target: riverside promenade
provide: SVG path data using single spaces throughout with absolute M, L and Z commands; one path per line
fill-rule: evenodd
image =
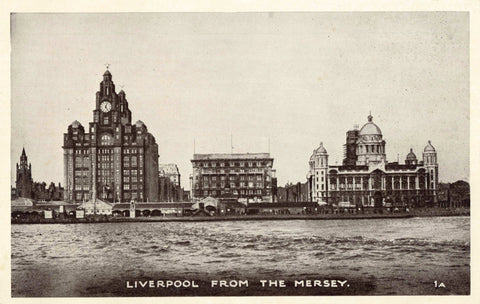
M 336 213 L 322 214 L 270 215 L 237 215 L 215 216 L 164 216 L 142 217 L 131 218 L 127 217 L 116 217 L 103 215 L 91 216 L 84 218 L 63 218 L 47 219 L 39 217 L 35 218 L 12 218 L 11 224 L 51 224 L 56 223 L 60 224 L 75 223 L 104 223 L 109 222 L 113 223 L 126 222 L 194 222 L 217 221 L 244 221 L 287 220 L 344 220 L 367 219 L 395 219 L 400 218 L 423 217 L 460 216 L 470 216 L 470 208 L 416 208 L 409 212 L 393 213 Z

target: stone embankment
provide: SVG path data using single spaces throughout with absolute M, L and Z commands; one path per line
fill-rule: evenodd
M 110 222 L 114 223 L 123 222 L 180 222 L 215 221 L 235 221 L 258 220 L 338 220 L 342 219 L 346 220 L 365 219 L 391 218 L 430 217 L 455 216 L 470 216 L 470 208 L 419 208 L 413 209 L 408 212 L 394 213 L 367 213 L 369 214 L 355 213 L 303 214 L 291 215 L 243 215 L 221 216 L 169 216 L 147 217 L 127 218 L 129 217 L 95 216 L 87 217 L 82 219 L 70 218 L 65 218 L 45 219 L 40 217 L 18 218 L 12 218 L 11 224 L 46 224 L 57 223 L 61 224 L 74 223 L 101 223 Z

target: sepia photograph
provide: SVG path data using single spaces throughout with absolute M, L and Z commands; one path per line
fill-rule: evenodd
M 468 296 L 472 295 L 470 205 L 471 192 L 470 13 L 466 11 L 209 12 L 108 12 L 10 12 L 10 253 L 12 298 L 129 297 L 414 296 Z

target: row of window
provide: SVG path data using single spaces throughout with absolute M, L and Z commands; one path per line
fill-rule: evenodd
M 385 153 L 384 151 L 384 147 L 381 145 L 360 145 L 359 147 L 358 145 L 357 152 L 358 154 L 367 153 Z
M 80 157 L 76 157 L 74 162 L 75 164 L 75 168 L 88 168 L 90 165 L 90 161 L 89 157 L 82 158 Z
M 90 189 L 89 185 L 75 184 L 75 185 L 74 189 L 78 191 L 79 190 L 86 190 L 84 191 L 90 190 Z
M 133 182 L 131 183 L 143 182 L 143 176 L 139 176 L 138 179 L 136 175 L 134 176 L 124 176 L 123 178 L 123 182 L 126 183 Z
M 98 154 L 114 154 L 114 150 L 112 149 L 98 149 Z
M 215 174 L 234 173 L 263 173 L 265 170 L 263 168 L 259 168 L 243 169 L 235 168 L 237 169 L 204 169 L 200 171 L 203 174 Z
M 143 174 L 143 169 L 138 169 L 140 170 L 133 169 L 135 170 L 123 170 L 123 175 L 126 176 L 130 176 L 128 175 L 132 176 L 137 175 L 137 171 L 138 173 L 138 175 L 142 176 Z
M 84 181 L 75 181 L 75 185 L 74 190 L 90 190 L 90 186 L 87 179 Z M 143 184 L 139 184 L 133 181 L 132 180 L 132 184 L 123 184 L 123 189 L 126 190 L 135 190 L 139 189 L 142 190 L 143 188 Z M 105 185 L 111 184 L 111 180 L 107 179 L 104 179 L 100 181 Z M 139 181 L 142 182 L 142 180 Z
M 255 182 L 251 182 L 245 183 L 247 182 L 234 183 L 232 182 L 228 184 L 231 188 L 236 188 L 238 187 L 243 188 L 247 187 L 252 188 L 256 187 L 257 188 L 264 188 L 264 184 L 261 182 L 253 183 Z M 203 184 L 203 188 L 225 188 L 226 184 L 225 182 L 221 182 L 221 183 L 212 184 L 206 183 Z M 195 184 L 195 188 L 198 189 L 202 186 L 199 184 Z M 267 187 L 271 187 L 268 184 Z
M 129 157 L 130 156 L 124 156 L 123 161 L 124 168 L 125 167 L 131 167 L 129 166 L 135 167 L 138 165 L 137 160 L 137 156 L 133 156 Z M 138 160 L 140 163 L 141 165 L 143 162 L 143 155 L 139 155 Z
M 129 201 L 131 199 L 137 199 L 143 200 L 143 193 L 141 192 L 125 192 L 124 195 L 124 199 L 125 201 Z
M 105 185 L 109 185 L 113 183 L 113 178 L 110 176 L 99 176 L 98 179 L 99 182 Z
M 199 196 L 203 194 L 203 196 L 215 196 L 225 194 L 230 192 L 223 190 L 204 190 L 203 192 L 201 191 L 197 191 L 196 190 L 195 195 Z M 235 195 L 262 195 L 263 191 L 261 190 L 255 190 L 249 189 L 251 190 L 234 190 L 233 193 Z M 264 195 L 270 195 L 270 191 L 266 191 Z
M 74 135 L 72 138 L 74 141 L 78 141 L 76 140 L 83 141 L 84 139 L 84 137 L 82 135 L 78 136 Z M 88 141 L 88 135 L 85 135 L 85 140 Z M 75 132 L 73 133 L 75 134 Z
M 123 190 L 135 190 L 140 189 L 138 190 L 143 190 L 143 184 L 138 184 L 135 183 L 131 184 L 124 184 L 123 186 Z
M 112 176 L 113 174 L 113 164 L 111 163 L 101 163 L 103 164 L 99 164 L 99 169 L 96 173 L 100 176 Z M 137 169 L 131 170 L 125 169 L 124 171 L 123 169 L 124 176 L 131 176 L 136 178 L 137 174 L 142 178 L 143 174 L 143 169 L 135 170 Z M 88 176 L 90 171 L 86 170 L 75 170 L 75 176 Z M 69 169 L 70 174 L 73 173 Z M 118 175 L 118 171 L 117 169 L 117 173 Z
M 128 149 L 124 149 L 124 154 L 132 154 L 143 153 L 143 148 L 126 148 Z
M 97 161 L 98 165 L 109 162 L 113 162 L 114 160 L 114 156 L 112 155 L 99 155 L 97 159 Z M 90 159 L 87 155 L 87 157 L 75 157 L 75 165 L 78 166 L 84 165 L 87 166 L 90 164 Z M 131 164 L 132 166 L 136 166 L 137 164 L 137 156 L 124 156 L 123 160 L 125 165 L 126 164 Z M 139 155 L 138 160 L 141 164 L 143 161 L 143 155 Z M 118 160 L 118 156 L 116 159 Z
M 360 184 L 362 180 L 367 182 L 370 177 L 372 180 L 377 179 L 381 179 L 382 177 L 378 175 L 375 176 L 355 177 L 351 177 L 339 176 L 338 179 L 339 183 L 345 183 L 346 180 L 348 184 L 349 183 L 355 183 L 353 182 Z M 388 176 L 384 176 L 384 178 L 387 182 L 392 180 L 396 181 L 400 179 L 404 181 L 407 181 L 409 177 L 411 181 L 418 177 L 416 175 L 406 176 L 392 176 L 386 175 Z M 330 179 L 331 183 L 337 183 L 335 182 L 337 178 L 337 177 L 331 176 Z
M 261 182 L 253 183 L 255 182 L 251 182 L 245 183 L 247 182 L 242 182 L 238 183 L 230 182 L 229 184 L 231 188 L 239 186 L 240 187 L 262 187 L 263 189 L 263 183 Z M 225 186 L 225 182 L 209 184 L 210 183 L 206 182 L 203 184 L 204 188 L 212 187 L 216 187 L 220 186 L 223 187 Z
M 204 162 L 206 163 L 201 162 L 199 163 L 199 167 L 259 167 L 264 166 L 268 163 L 264 161 L 249 162 L 245 162 L 241 161 L 243 162 Z M 268 164 L 272 165 L 271 164 L 270 161 Z
M 89 175 L 89 171 L 87 170 L 75 170 L 75 176 L 87 176 Z
M 392 189 L 396 190 L 405 189 L 416 189 L 416 187 L 415 183 L 409 183 L 411 184 L 396 182 L 393 185 L 393 189 L 391 183 L 386 183 L 385 188 L 386 190 L 390 190 Z M 363 187 L 359 184 L 339 184 L 338 189 L 341 190 L 346 190 L 344 189 L 351 190 L 366 190 L 370 189 L 368 183 L 366 185 L 364 182 Z M 425 189 L 425 183 L 420 181 L 419 185 L 419 189 Z M 336 190 L 337 188 L 336 184 L 330 184 L 330 190 Z M 382 188 L 381 185 L 373 185 L 372 189 L 378 189 Z M 323 189 L 323 183 L 322 185 L 322 191 Z M 318 188 L 318 183 L 317 185 L 317 190 Z
M 88 193 L 76 192 L 75 197 L 77 201 L 80 201 L 84 199 L 87 200 L 89 199 L 89 195 Z
M 112 170 L 108 170 L 108 167 L 105 171 L 105 169 L 98 170 L 97 172 L 99 176 L 111 176 L 113 175 L 113 171 Z
M 242 181 L 247 180 L 251 181 L 255 180 L 260 181 L 264 180 L 262 175 L 247 175 L 249 176 L 242 175 L 238 176 L 230 175 L 227 180 L 233 181 L 238 180 Z M 220 175 L 222 176 L 203 176 L 202 179 L 204 182 L 209 180 L 211 181 L 215 181 L 219 180 L 223 181 L 227 179 L 228 178 L 224 175 Z M 267 175 L 266 179 L 269 180 L 269 178 Z

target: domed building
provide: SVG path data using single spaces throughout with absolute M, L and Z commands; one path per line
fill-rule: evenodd
M 382 133 L 379 127 L 373 122 L 373 118 L 371 114 L 368 117 L 368 122 L 360 129 L 359 133 L 359 137 L 356 143 L 357 165 L 367 165 L 371 163 L 381 163 L 386 161 L 385 148 L 385 142 L 382 138 Z
M 418 161 L 412 147 L 406 157 L 404 165 L 397 162 L 388 162 L 386 157 L 385 148 L 386 144 L 380 127 L 373 122 L 373 116 L 370 114 L 362 128 L 356 127 L 352 130 L 347 131 L 346 142 L 344 146 L 344 159 L 342 165 L 328 165 L 328 152 L 322 143 L 313 152 L 310 158 L 307 179 L 309 200 L 335 206 L 378 207 L 387 206 L 416 206 L 433 205 L 437 202 L 438 182 L 438 167 L 436 151 L 429 140 L 424 149 L 422 161 Z
M 96 100 L 93 112 L 93 121 L 86 127 L 76 120 L 68 127 L 64 137 L 63 149 L 64 153 L 64 200 L 78 203 L 98 199 L 107 202 L 129 202 L 133 200 L 141 202 L 158 200 L 158 146 L 153 135 L 149 133 L 145 124 L 139 120 L 132 125 L 132 116 L 126 96 L 122 89 L 117 95 L 111 74 L 108 70 L 103 75 L 103 80 L 100 84 L 100 89 L 96 94 Z

